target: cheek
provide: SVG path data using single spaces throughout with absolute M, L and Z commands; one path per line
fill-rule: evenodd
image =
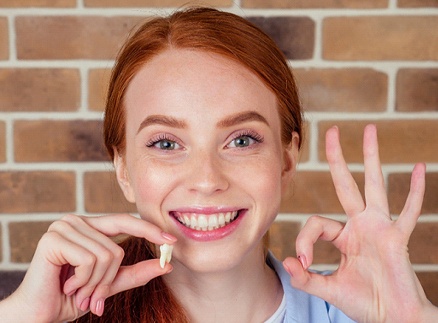
M 136 200 L 136 205 L 139 213 L 142 218 L 147 220 L 153 222 L 154 215 L 157 215 L 164 200 L 171 190 L 174 184 L 172 180 L 173 177 L 171 172 L 167 169 L 163 169 L 154 166 L 154 163 L 145 163 L 149 166 L 136 167 L 136 170 L 133 174 L 132 182 L 134 183 L 133 187 Z
M 277 159 L 266 163 L 260 163 L 258 168 L 248 172 L 248 181 L 247 185 L 249 189 L 251 189 L 258 202 L 262 203 L 265 207 L 273 212 L 277 211 L 279 207 L 281 199 L 281 163 Z

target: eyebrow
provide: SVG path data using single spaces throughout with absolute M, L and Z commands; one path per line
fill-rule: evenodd
M 264 123 L 269 126 L 269 124 L 265 117 L 264 117 L 260 114 L 254 111 L 245 111 L 227 117 L 217 123 L 217 127 L 224 128 L 234 126 L 245 122 L 256 121 Z
M 269 124 L 266 119 L 260 114 L 254 111 L 245 111 L 227 117 L 217 123 L 217 127 L 224 128 L 230 127 L 246 122 L 256 121 L 264 123 L 269 126 Z M 143 129 L 148 126 L 155 125 L 161 125 L 168 126 L 174 128 L 184 129 L 187 128 L 186 122 L 173 117 L 162 115 L 150 115 L 145 118 L 141 123 L 137 132 L 138 133 Z
M 138 133 L 144 128 L 151 125 L 161 125 L 168 126 L 174 128 L 181 128 L 179 129 L 187 128 L 187 124 L 182 120 L 176 119 L 176 118 L 163 115 L 151 115 L 147 117 L 141 122 L 141 123 L 137 132 Z

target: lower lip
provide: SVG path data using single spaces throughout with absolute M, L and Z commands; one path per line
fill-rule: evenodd
M 244 217 L 246 210 L 240 210 L 237 218 L 228 224 L 223 227 L 219 228 L 209 231 L 201 231 L 192 229 L 180 223 L 176 218 L 172 217 L 176 223 L 178 227 L 183 233 L 187 237 L 194 240 L 199 241 L 205 242 L 218 240 L 223 238 L 229 235 L 234 232 L 241 222 Z

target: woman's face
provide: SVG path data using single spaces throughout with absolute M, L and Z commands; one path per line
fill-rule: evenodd
M 205 271 L 226 269 L 236 265 L 259 246 L 262 238 L 277 214 L 283 189 L 287 186 L 294 169 L 297 152 L 297 134 L 290 146 L 286 147 L 281 143 L 280 130 L 280 119 L 277 111 L 275 95 L 264 85 L 260 79 L 243 66 L 220 55 L 200 51 L 180 50 L 172 49 L 160 54 L 142 67 L 130 83 L 125 96 L 126 120 L 126 151 L 121 157 L 116 151 L 115 163 L 118 179 L 127 199 L 136 204 L 141 217 L 177 237 L 178 241 L 174 246 L 173 260 L 193 270 Z

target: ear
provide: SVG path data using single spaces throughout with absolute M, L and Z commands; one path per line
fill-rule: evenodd
M 283 194 L 286 194 L 291 183 L 293 177 L 296 171 L 296 167 L 298 159 L 299 149 L 298 145 L 300 140 L 298 133 L 293 132 L 291 142 L 284 148 L 283 153 L 283 165 L 281 181 L 282 181 L 282 190 Z
M 126 166 L 125 157 L 118 152 L 116 148 L 114 148 L 114 165 L 118 182 L 123 192 L 126 199 L 131 203 L 135 203 L 135 196 Z

